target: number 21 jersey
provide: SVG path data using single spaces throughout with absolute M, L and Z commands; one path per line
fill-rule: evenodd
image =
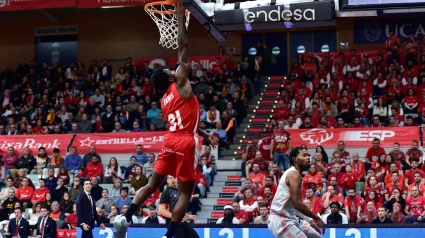
M 183 98 L 179 93 L 176 87 L 176 83 L 172 83 L 167 90 L 162 99 L 162 109 L 164 116 L 168 121 L 170 125 L 169 128 L 169 133 L 174 134 L 174 133 L 183 134 L 193 134 L 197 133 L 198 127 L 198 123 L 200 118 L 199 113 L 200 113 L 199 106 L 196 96 L 191 97 L 193 98 L 187 99 Z

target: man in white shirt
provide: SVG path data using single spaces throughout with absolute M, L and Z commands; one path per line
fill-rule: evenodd
M 268 213 L 268 209 L 267 205 L 263 204 L 262 203 L 259 207 L 260 212 L 260 216 L 257 216 L 254 220 L 254 224 L 268 224 L 269 215 Z
M 156 210 L 156 206 L 155 204 L 151 204 L 147 207 L 149 208 L 149 213 L 148 211 L 149 216 L 143 218 L 141 222 L 143 224 L 166 224 L 165 220 L 161 217 L 157 216 Z

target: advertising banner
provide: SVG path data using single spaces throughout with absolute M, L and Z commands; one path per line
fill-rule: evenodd
M 407 18 L 385 19 L 374 19 L 367 20 L 359 20 L 355 21 L 354 26 L 354 43 L 357 44 L 382 43 L 388 38 L 388 31 L 393 30 L 395 36 L 398 36 L 402 42 L 405 42 L 409 36 L 410 33 L 413 33 L 418 40 L 422 40 L 422 39 L 425 34 L 424 26 L 422 24 L 422 20 L 415 18 Z
M 143 6 L 147 3 L 155 1 L 156 0 L 79 0 L 78 3 L 78 8 L 94 8 L 109 7 L 126 6 L 124 7 L 137 6 Z
M 28 10 L 38 9 L 59 8 L 76 7 L 77 3 L 77 0 L 0 0 L 0 11 L 7 11 Z
M 282 22 L 298 22 L 321 21 L 331 21 L 334 17 L 333 11 L 334 13 L 333 3 L 330 1 L 313 1 L 315 2 L 301 3 L 296 3 L 288 4 L 288 8 L 283 5 L 265 6 L 242 9 L 218 11 L 214 11 L 214 16 L 215 24 L 220 25 L 226 25 L 248 23 L 259 23 Z
M 390 127 L 371 128 L 373 127 L 364 128 L 336 129 L 325 128 L 327 129 L 318 128 L 312 129 L 307 129 L 287 130 L 291 135 L 292 145 L 297 145 L 306 144 L 307 147 L 321 145 L 326 148 L 333 148 L 337 145 L 338 141 L 344 141 L 347 148 L 368 148 L 372 146 L 372 139 L 377 138 L 381 140 L 380 147 L 392 147 L 394 142 L 399 142 L 402 147 L 410 147 L 412 140 L 419 140 L 419 127 L 414 127 Z
M 195 68 L 197 64 L 201 64 L 202 68 L 208 69 L 209 70 L 213 69 L 215 64 L 216 64 L 216 59 L 219 58 L 222 64 L 225 60 L 225 56 L 223 55 L 217 55 L 215 56 L 191 56 L 189 59 L 191 68 Z M 164 57 L 158 58 L 154 57 L 150 58 L 142 58 L 134 59 L 134 64 L 136 65 L 140 65 L 140 66 L 144 64 L 144 62 L 148 62 L 151 69 L 153 69 L 155 64 L 164 65 L 165 65 L 165 63 L 164 59 L 168 59 L 169 60 L 169 64 L 174 67 L 177 65 L 178 61 L 178 57 L 177 56 L 173 56 L 171 57 Z
M 401 228 L 403 227 L 391 228 L 387 228 L 327 228 L 324 235 L 321 237 L 326 238 L 394 238 L 396 233 L 398 237 L 421 238 L 425 237 L 425 227 L 409 228 Z M 200 238 L 251 238 L 255 237 L 268 238 L 274 238 L 266 226 L 258 226 L 254 228 L 218 227 L 217 226 L 211 227 L 199 227 L 199 224 L 195 229 Z M 126 238 L 145 238 L 160 237 L 164 235 L 166 231 L 166 227 L 130 227 Z M 107 227 L 104 231 L 98 227 L 94 227 L 93 234 L 94 238 L 112 238 L 114 228 Z M 81 237 L 81 229 L 77 229 L 77 237 Z
M 125 154 L 131 152 L 135 150 L 136 145 L 141 144 L 143 147 L 143 153 L 159 153 L 162 149 L 162 143 L 164 139 L 166 132 L 145 132 L 137 133 L 131 132 L 133 133 L 103 133 L 81 134 L 77 134 L 77 135 L 72 145 L 77 146 L 79 154 L 88 152 L 90 146 L 95 146 L 99 153 L 106 154 Z
M 96 146 L 98 153 L 105 154 L 125 154 L 134 152 L 136 144 L 142 144 L 144 153 L 157 153 L 161 151 L 163 139 L 166 132 L 151 132 L 129 133 L 107 133 L 77 134 L 74 139 L 72 145 L 78 147 L 78 153 L 80 154 L 89 153 L 89 146 Z M 38 154 L 38 147 L 45 147 L 47 151 L 47 154 L 51 155 L 54 148 L 59 148 L 62 154 L 65 153 L 73 137 L 73 134 L 61 134 L 59 135 L 24 135 L 0 136 L 0 154 L 7 154 L 7 147 L 13 147 L 18 155 L 21 155 L 24 147 L 30 148 L 32 154 Z

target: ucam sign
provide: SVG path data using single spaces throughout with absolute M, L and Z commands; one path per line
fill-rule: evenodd
M 413 33 L 417 39 L 422 39 L 425 34 L 425 26 L 421 24 L 423 20 L 417 19 L 398 18 L 400 19 L 370 20 L 361 20 L 355 21 L 355 43 L 383 43 L 389 36 L 389 31 L 392 30 L 395 36 L 398 36 L 403 42 L 406 41 L 410 33 Z
M 258 22 L 271 22 L 290 21 L 294 20 L 297 21 L 315 21 L 315 9 L 307 9 L 303 10 L 299 9 L 289 10 L 291 9 L 286 9 L 282 6 L 277 6 L 277 9 L 271 10 L 267 12 L 264 10 L 253 9 L 252 11 L 247 11 L 244 16 L 245 21 L 249 23 Z

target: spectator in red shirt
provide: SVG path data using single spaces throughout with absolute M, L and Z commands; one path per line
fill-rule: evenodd
M 359 156 L 358 153 L 353 153 L 351 165 L 352 167 L 352 171 L 355 176 L 355 182 L 357 182 L 364 181 L 365 171 L 365 166 L 363 162 L 359 160 Z
M 381 154 L 386 154 L 385 150 L 381 147 L 380 146 L 380 139 L 378 138 L 374 138 L 372 142 L 373 142 L 373 146 L 369 148 L 366 154 L 366 161 L 365 166 L 367 171 L 370 167 L 371 168 L 373 162 L 377 160 Z
M 270 176 L 266 176 L 265 185 L 266 186 L 263 186 L 259 189 L 258 194 L 258 195 L 263 197 L 264 199 L 264 192 L 265 188 L 270 188 L 270 189 L 272 192 L 272 196 L 274 196 L 275 195 L 277 190 L 277 186 L 273 184 L 273 178 Z
M 232 205 L 234 210 L 235 216 L 238 220 L 240 225 L 241 224 L 249 224 L 249 218 L 246 212 L 240 209 L 240 206 L 238 202 L 233 202 L 233 204 Z
M 31 202 L 34 204 L 39 203 L 43 203 L 45 202 L 45 198 L 46 194 L 50 192 L 50 190 L 46 187 L 45 186 L 45 179 L 41 178 L 39 180 L 39 188 L 35 190 L 34 191 L 33 195 L 31 199 Z
M 320 197 L 314 195 L 314 190 L 311 188 L 307 188 L 306 192 L 305 193 L 305 199 L 310 201 L 311 210 L 316 214 L 322 214 L 323 208 L 322 201 Z
M 315 161 L 313 165 L 315 165 L 317 173 L 321 175 L 323 182 L 326 182 L 327 173 L 328 165 L 327 163 L 323 161 L 323 154 L 319 152 L 316 152 L 315 157 Z
M 236 192 L 234 196 L 234 200 L 238 200 L 239 202 L 238 197 L 240 200 L 244 198 L 244 194 L 247 189 L 251 189 L 252 193 L 253 191 L 254 196 L 257 196 L 258 194 L 258 188 L 256 184 L 252 182 L 253 181 L 249 178 L 248 177 L 245 181 L 245 186 L 241 188 L 238 192 Z
M 263 160 L 262 155 L 263 154 L 259 151 L 258 150 L 255 154 L 255 158 L 248 164 L 246 166 L 246 174 L 248 175 L 251 168 L 253 168 L 254 164 L 258 164 L 259 166 L 259 172 L 263 173 L 264 175 L 269 174 L 269 170 L 268 172 L 269 167 L 271 167 L 271 163 L 270 163 L 267 161 Z
M 405 172 L 405 176 L 404 183 L 406 187 L 407 187 L 414 182 L 414 175 L 417 171 L 418 172 L 420 173 L 423 180 L 424 182 L 425 180 L 425 172 L 418 168 L 418 162 L 414 160 L 409 164 L 411 165 L 411 169 L 410 169 Z
M 411 196 L 411 191 L 413 187 L 417 187 L 419 190 L 419 194 L 423 196 L 425 196 L 425 186 L 422 182 L 422 179 L 420 173 L 416 172 L 414 176 L 414 183 L 409 185 L 408 190 L 407 198 Z
M 371 201 L 367 203 L 366 208 L 367 209 L 365 213 L 357 220 L 357 224 L 371 224 L 373 220 L 377 218 L 378 216 L 377 212 L 376 211 L 375 204 Z
M 344 174 L 339 182 L 339 184 L 342 188 L 344 191 L 344 195 L 347 195 L 348 193 L 348 189 L 356 186 L 355 183 L 357 178 L 355 176 L 353 172 L 352 174 L 352 168 L 351 164 L 347 164 L 349 165 L 346 165 L 346 173 Z
M 272 193 L 270 188 L 269 187 L 265 187 L 264 191 L 264 195 L 263 200 L 264 198 L 264 204 L 268 205 L 269 211 L 274 197 L 274 195 Z
M 400 203 L 396 202 L 393 205 L 393 212 L 389 212 L 387 215 L 387 218 L 391 220 L 393 223 L 394 224 L 404 224 L 405 222 L 405 216 L 402 212 L 401 206 Z
M 388 201 L 394 190 L 394 189 L 398 188 L 400 191 L 403 197 L 405 198 L 407 194 L 407 188 L 403 184 L 399 184 L 399 181 L 398 172 L 393 172 L 392 175 L 392 180 L 391 184 L 387 184 L 385 188 L 386 193 L 385 196 L 385 200 Z
M 351 223 L 355 223 L 360 217 L 360 215 L 362 208 L 362 198 L 356 194 L 355 188 L 350 188 L 349 191 L 349 195 L 345 198 L 344 205 L 347 217 L 347 218 Z
M 393 145 L 393 150 L 388 154 L 392 155 L 395 160 L 400 162 L 402 165 L 403 172 L 404 170 L 405 172 L 408 168 L 406 161 L 406 157 L 404 153 L 405 152 L 400 151 L 400 144 L 397 142 L 396 141 Z
M 407 215 L 406 218 L 406 223 L 411 223 L 416 222 L 423 223 L 425 220 L 425 199 L 424 197 L 419 195 L 419 188 L 415 186 L 415 187 L 412 188 L 412 196 L 406 199 L 406 206 L 405 211 Z
M 334 188 L 334 186 L 328 186 L 327 188 L 327 192 L 324 193 L 322 199 L 323 209 L 324 207 L 325 211 L 324 213 L 330 213 L 330 204 L 333 202 L 338 202 L 342 207 L 343 203 L 343 198 L 339 195 L 337 195 L 337 191 Z M 330 180 L 335 179 L 337 178 L 333 178 Z
M 274 109 L 273 115 L 275 119 L 279 121 L 283 120 L 287 120 L 289 116 L 290 111 L 286 105 L 285 106 L 284 101 L 280 100 L 277 105 L 277 107 L 278 108 Z
M 257 149 L 254 144 L 252 140 L 248 140 L 250 141 L 247 141 L 247 145 L 245 150 L 243 154 L 242 155 L 241 169 L 242 173 L 242 178 L 246 178 L 247 173 L 246 172 L 246 165 L 249 164 L 250 161 L 254 159 L 257 151 Z
M 332 186 L 334 191 L 335 191 L 335 195 L 337 195 L 341 197 L 342 199 L 344 196 L 344 192 L 342 188 L 338 185 L 338 181 L 336 176 L 331 176 L 329 182 L 328 186 L 326 187 L 328 190 L 329 186 Z M 342 207 L 342 202 L 341 205 Z
M 374 191 L 377 202 L 383 204 L 384 200 L 384 196 L 385 192 L 384 187 L 380 184 L 378 184 L 376 177 L 371 177 L 369 183 L 370 181 L 370 186 L 366 187 L 364 193 L 364 195 L 365 197 L 370 196 L 368 195 Z
M 277 186 L 278 186 L 281 178 L 283 174 L 279 169 L 278 165 L 276 164 L 272 164 L 272 171 L 270 172 L 270 176 L 272 176 L 273 180 L 273 184 Z
M 92 157 L 91 162 L 88 163 L 86 167 L 81 174 L 76 175 L 81 178 L 82 184 L 88 179 L 94 177 L 96 177 L 100 183 L 101 180 L 102 182 L 103 171 L 103 167 L 102 163 L 99 162 L 98 155 L 92 155 Z
M 254 209 L 258 207 L 258 205 L 255 198 L 254 199 L 253 194 L 251 190 L 250 189 L 246 189 L 244 195 L 245 195 L 245 199 L 241 200 L 239 203 L 240 209 L 244 211 L 245 211 L 249 218 L 249 222 L 253 222 L 253 213 Z
M 349 152 L 345 151 L 345 143 L 343 141 L 339 141 L 338 144 L 338 149 L 334 152 L 333 152 L 332 156 L 335 156 L 333 155 L 339 153 L 340 157 L 340 158 L 344 160 L 344 162 L 350 158 L 350 156 Z
M 412 161 L 417 161 L 418 163 L 418 167 L 420 167 L 422 165 L 423 161 L 423 153 L 422 151 L 418 149 L 418 144 L 419 144 L 417 140 L 413 140 L 412 143 L 412 148 L 408 149 L 406 152 L 406 162 L 410 167 Z
M 375 169 L 376 173 L 376 176 L 379 176 L 381 180 L 381 182 L 384 178 L 387 172 L 387 169 L 388 165 L 386 162 L 386 155 L 384 154 L 382 154 L 378 157 L 380 158 L 372 163 L 372 168 Z
M 306 191 L 307 188 L 313 188 L 316 196 L 320 196 L 321 194 L 321 190 L 323 187 L 323 183 L 321 174 L 317 173 L 315 165 L 313 163 L 310 168 L 308 172 L 304 177 L 303 179 L 302 190 L 305 191 Z
M 379 202 L 376 196 L 376 193 L 373 191 L 372 191 L 367 195 L 369 196 L 365 196 L 365 205 L 363 209 L 365 211 L 367 211 L 367 203 L 369 202 L 373 202 L 373 203 L 375 207 L 375 209 L 380 207 L 381 205 L 382 207 L 382 203 Z
M 335 163 L 333 166 L 333 167 L 330 171 L 330 175 L 328 176 L 328 180 L 332 179 L 330 178 L 332 177 L 336 177 L 339 182 L 344 174 L 342 173 L 341 172 L 341 165 L 339 163 Z
M 394 162 L 390 164 L 390 170 L 386 175 L 384 179 L 384 183 L 386 184 L 390 184 L 392 179 L 392 173 L 394 172 L 398 172 L 399 174 L 399 183 L 402 184 L 404 183 L 404 177 L 401 172 L 402 172 L 398 167 L 396 163 L 397 162 Z
M 292 148 L 292 144 L 291 137 L 290 133 L 284 130 L 284 126 L 285 126 L 283 121 L 279 121 L 278 125 L 278 129 L 277 131 L 273 133 L 271 140 L 270 149 L 270 158 L 274 160 L 274 161 L 279 167 L 281 163 L 282 164 L 285 170 L 289 169 L 289 165 L 288 154 L 291 150 Z

